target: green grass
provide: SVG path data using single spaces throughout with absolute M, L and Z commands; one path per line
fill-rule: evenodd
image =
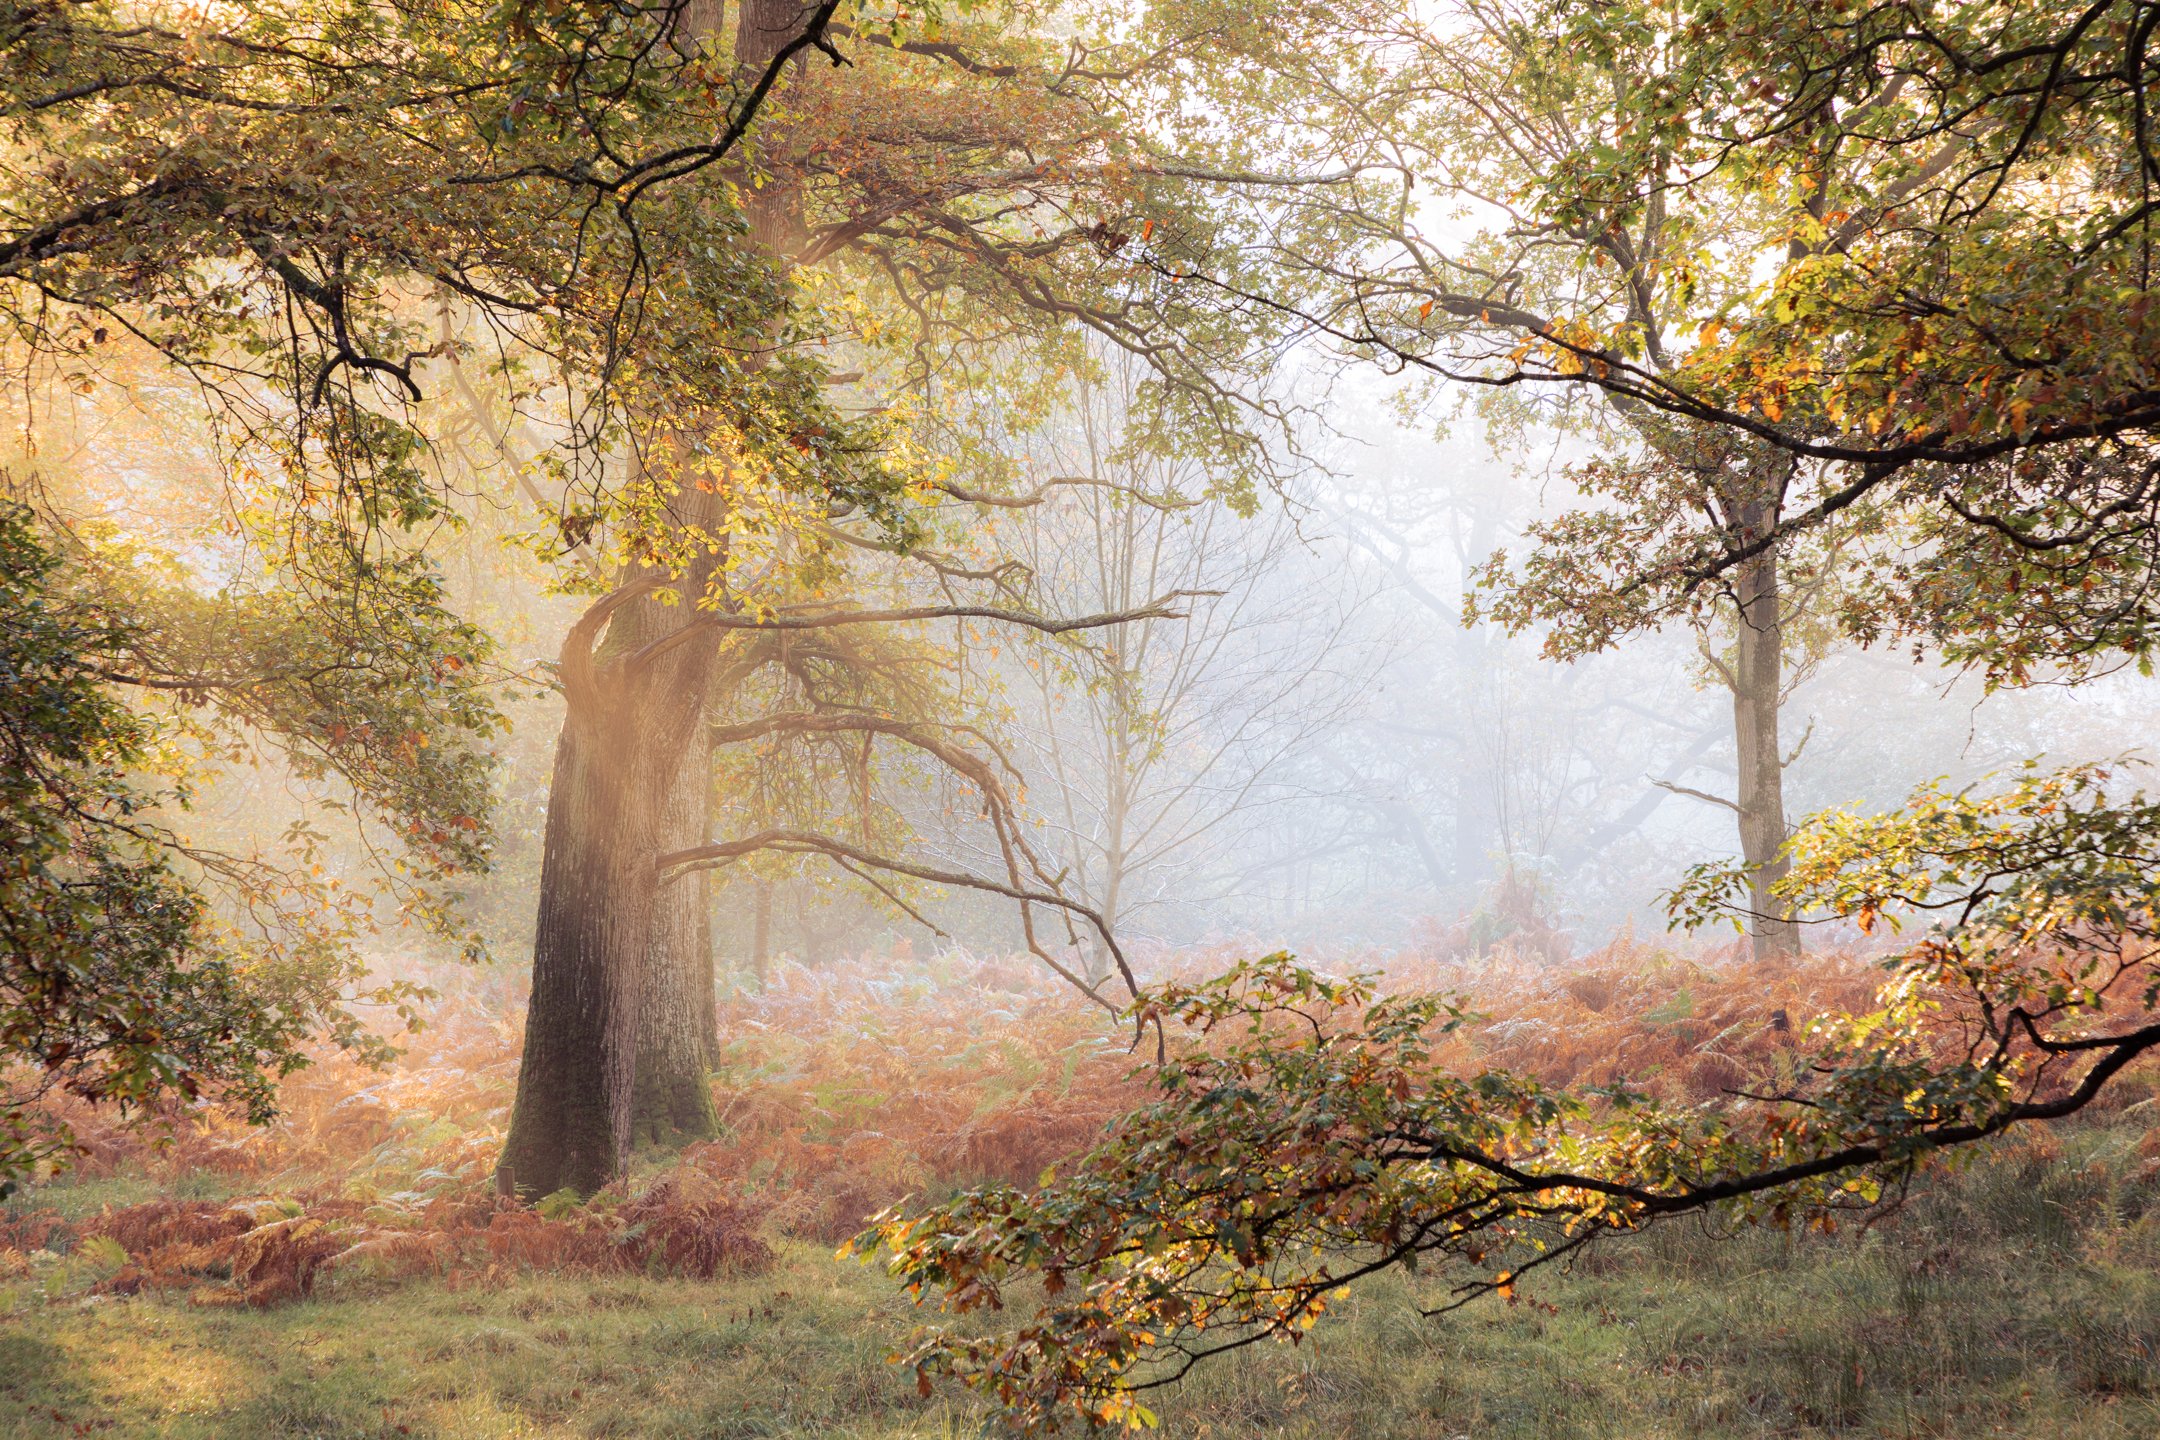
M 1887 1225 L 1825 1237 L 1671 1229 L 1601 1253 L 1571 1272 L 1526 1281 L 1520 1304 L 1483 1303 L 1438 1321 L 1417 1314 L 1439 1294 L 1399 1277 L 1366 1285 L 1300 1349 L 1270 1345 L 1213 1362 L 1162 1402 L 1170 1435 L 1504 1440 L 1736 1436 L 2145 1437 L 2160 1435 L 2160 1195 L 2135 1175 L 2135 1126 L 2079 1131 L 2051 1162 L 2015 1150 L 1933 1183 Z M 0 1436 L 555 1437 L 949 1436 L 979 1433 L 982 1408 L 945 1390 L 924 1402 L 884 1358 L 918 1318 L 875 1271 L 832 1261 L 822 1248 L 791 1244 L 771 1275 L 713 1283 L 511 1275 L 459 1284 L 349 1279 L 309 1301 L 263 1312 L 192 1308 L 180 1298 L 84 1299 L 48 1260 L 44 1277 L 0 1286 Z

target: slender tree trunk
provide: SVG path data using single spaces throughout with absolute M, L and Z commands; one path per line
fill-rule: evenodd
M 1116 726 L 1111 746 L 1106 791 L 1107 833 L 1102 848 L 1103 883 L 1095 903 L 1106 927 L 1114 934 L 1118 924 L 1128 857 L 1125 840 L 1130 804 L 1130 763 L 1132 759 L 1129 730 L 1121 720 Z M 1101 933 L 1089 931 L 1086 981 L 1092 986 L 1101 985 L 1115 974 L 1115 962 Z
M 718 1027 L 718 964 L 712 922 L 713 883 L 710 871 L 699 871 L 697 877 L 699 887 L 697 943 L 701 1028 L 703 1033 L 704 1069 L 708 1075 L 720 1065 L 721 1055 Z M 710 743 L 707 739 L 705 803 L 699 834 L 701 842 L 711 838 L 714 809 L 710 772 Z
M 1505 722 L 1504 702 L 1496 682 L 1504 659 L 1490 627 L 1457 625 L 1448 628 L 1452 653 L 1452 704 L 1448 707 L 1457 728 L 1455 736 L 1454 808 L 1449 877 L 1457 896 L 1466 900 L 1477 894 L 1495 871 L 1496 853 L 1503 848 L 1502 801 L 1508 781 L 1499 757 L 1477 739 L 1480 730 L 1490 737 L 1494 726 Z M 1464 574 L 1491 554 L 1499 538 L 1499 513 L 1493 505 L 1479 504 L 1470 513 L 1467 535 L 1457 529 L 1456 556 Z M 1492 703 L 1480 714 L 1481 699 Z
M 1794 957 L 1801 951 L 1799 932 L 1785 904 L 1769 890 L 1790 868 L 1780 853 L 1788 834 L 1782 789 L 1783 761 L 1779 737 L 1779 710 L 1783 684 L 1782 601 L 1777 552 L 1774 547 L 1742 566 L 1737 577 L 1738 621 L 1732 697 L 1738 760 L 1737 806 L 1743 857 L 1750 868 L 1750 931 L 1756 959 Z
M 1487 743 L 1478 743 L 1481 730 L 1488 742 L 1506 722 L 1503 699 L 1492 682 L 1501 660 L 1488 633 L 1457 625 L 1452 635 L 1455 691 L 1451 710 L 1455 725 L 1454 810 L 1449 874 L 1455 891 L 1465 899 L 1477 893 L 1495 873 L 1497 852 L 1504 850 L 1501 796 L 1508 781 L 1503 758 Z M 1480 700 L 1490 702 L 1480 711 Z
M 1451 876 L 1427 830 L 1422 817 L 1417 810 L 1406 802 L 1397 801 L 1386 806 L 1418 856 L 1427 880 L 1437 895 L 1446 895 Z
M 638 1012 L 632 1126 L 633 1141 L 639 1144 L 680 1143 L 713 1137 L 719 1128 L 708 1076 L 717 1048 L 711 941 L 709 872 L 700 870 L 668 880 L 659 887 L 653 907 Z M 686 849 L 707 842 L 712 750 L 701 725 L 685 749 L 678 779 L 666 799 L 662 820 L 662 850 Z
M 753 925 L 750 966 L 761 990 L 767 984 L 769 968 L 769 949 L 772 902 L 770 882 L 762 879 L 755 883 Z

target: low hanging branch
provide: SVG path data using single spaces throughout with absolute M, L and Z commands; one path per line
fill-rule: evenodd
M 1106 921 L 1095 908 L 1047 889 L 1032 889 L 1014 879 L 1003 881 L 887 857 L 836 838 L 807 831 L 774 829 L 738 839 L 662 854 L 657 863 L 664 880 L 695 869 L 712 868 L 753 853 L 766 852 L 817 854 L 842 862 L 938 884 L 996 894 L 1021 902 L 1023 906 L 1045 905 L 1086 920 L 1112 955 L 1124 981 L 1133 995 L 1139 994 L 1136 980 Z M 1100 991 L 1044 949 L 1029 924 L 1027 940 L 1029 951 L 1092 1001 L 1114 1014 L 1123 1014 L 1127 1006 L 1103 996 Z
M 1158 1101 L 1116 1122 L 1101 1147 L 1060 1170 L 1036 1193 L 988 1187 L 916 1216 L 888 1212 L 851 1246 L 955 1313 L 1004 1308 L 1015 1280 L 1040 1279 L 1044 1296 L 1028 1320 L 989 1334 L 930 1329 L 904 1363 L 984 1392 L 1022 1430 L 1152 1423 L 1141 1398 L 1209 1357 L 1272 1338 L 1301 1339 L 1349 1284 L 1382 1270 L 1437 1260 L 1455 1273 L 1429 1314 L 1514 1291 L 1522 1276 L 1593 1245 L 1679 1216 L 1715 1212 L 1728 1223 L 1834 1222 L 1900 1191 L 1930 1154 L 2082 1110 L 2134 1061 L 2159 1049 L 2160 803 L 2111 799 L 2103 766 L 2021 779 L 1991 798 L 1924 790 L 1894 816 L 1820 815 L 1798 834 L 1782 895 L 1797 907 L 1873 923 L 1895 908 L 1946 920 L 1892 960 L 1879 1012 L 1817 1022 L 1794 1087 L 1731 1107 L 1669 1105 L 1622 1085 L 1568 1089 L 1510 1072 L 1451 1073 L 1435 1063 L 1434 1042 L 1472 1019 L 1448 996 L 1380 994 L 1369 980 L 1332 981 L 1277 954 L 1200 985 L 1169 984 L 1142 997 L 1140 1017 L 1181 1029 L 1171 1057 L 1154 1072 Z M 1730 912 L 1746 878 L 1729 867 L 1703 867 L 1674 898 L 1675 913 L 1695 921 Z
M 983 815 L 993 833 L 1004 872 L 1002 880 L 891 858 L 869 847 L 801 827 L 770 826 L 754 835 L 668 853 L 656 861 L 663 883 L 690 870 L 720 865 L 756 852 L 819 854 L 864 880 L 918 923 L 931 923 L 869 873 L 877 872 L 999 895 L 1018 901 L 1025 947 L 1055 973 L 1095 1003 L 1116 1014 L 1140 993 L 1137 978 L 1100 911 L 1063 893 L 1061 876 L 1052 873 L 1028 842 L 1007 777 L 1018 778 L 1011 762 L 987 736 L 970 726 L 912 720 L 850 708 L 782 711 L 708 728 L 709 738 L 718 746 L 782 736 L 860 736 L 864 745 L 857 767 L 867 775 L 870 745 L 877 737 L 897 741 L 929 757 L 980 795 Z M 1068 939 L 1078 942 L 1071 922 L 1083 920 L 1100 939 L 1124 986 L 1125 1000 L 1112 1000 L 1047 949 L 1036 929 L 1035 906 L 1046 906 L 1064 916 Z M 988 757 L 969 748 L 969 741 L 989 751 Z M 773 653 L 786 664 L 785 650 Z

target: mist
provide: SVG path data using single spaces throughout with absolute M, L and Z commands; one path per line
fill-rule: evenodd
M 79 0 L 14 9 L 0 28 L 0 1431 L 27 1436 L 897 1436 L 1159 1429 L 1187 1437 L 2160 1434 L 2160 815 L 2150 749 L 2160 726 L 2160 310 L 2153 307 L 2155 0 L 1903 0 L 1890 6 L 1366 0 L 1346 6 L 1159 0 L 259 0 Z

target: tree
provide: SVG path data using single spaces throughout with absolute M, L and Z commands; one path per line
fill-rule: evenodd
M 1305 798 L 1294 774 L 1342 718 L 1370 668 L 1370 649 L 1351 638 L 1360 596 L 1316 543 L 1309 558 L 1289 516 L 1240 516 L 1237 496 L 1211 495 L 1208 468 L 1187 455 L 1151 453 L 1130 441 L 1145 371 L 1113 354 L 1098 377 L 1082 377 L 1044 432 L 1009 442 L 1039 453 L 1038 470 L 1071 478 L 1046 503 L 1015 514 L 1011 549 L 1037 587 L 1091 609 L 1130 610 L 1163 593 L 1185 596 L 1180 616 L 1134 621 L 1089 653 L 1052 643 L 1015 646 L 1006 671 L 1026 710 L 1009 745 L 1038 783 L 1037 815 L 1048 823 L 1068 886 L 1115 929 L 1173 901 L 1191 919 L 1244 889 L 1253 847 L 1267 835 L 1272 814 Z M 1099 980 L 1112 977 L 1111 957 L 1098 943 L 1090 968 Z
M 300 773 L 348 785 L 401 836 L 403 862 L 435 881 L 485 862 L 485 765 L 475 743 L 492 728 L 479 636 L 448 613 L 424 549 L 429 530 L 454 518 L 430 440 L 429 366 L 492 343 L 513 379 L 561 399 L 557 475 L 575 493 L 641 491 L 621 465 L 623 416 L 658 402 L 731 415 L 732 434 L 766 483 L 893 517 L 887 478 L 795 446 L 831 409 L 801 366 L 734 367 L 726 339 L 767 325 L 778 303 L 767 269 L 738 247 L 704 243 L 740 223 L 724 196 L 677 204 L 670 186 L 730 154 L 777 79 L 778 68 L 712 82 L 668 42 L 686 7 L 595 4 L 264 5 L 212 20 L 192 9 L 93 4 L 27 8 L 0 27 L 0 76 L 11 133 L 4 164 L 14 217 L 0 246 L 0 298 L 9 319 L 9 358 L 29 391 L 90 396 L 144 377 L 187 381 L 184 426 L 202 435 L 224 488 L 211 530 L 242 583 L 213 594 L 186 568 L 74 528 L 64 494 L 38 477 L 22 485 L 128 643 L 100 680 L 168 701 L 180 727 L 231 727 L 269 740 Z M 221 883 L 246 920 L 284 889 L 303 898 L 270 920 L 287 922 L 313 892 L 144 832 L 189 867 L 182 884 Z M 346 960 L 299 951 L 334 991 L 354 978 L 336 935 L 308 932 Z M 591 513 L 571 511 L 556 546 L 572 550 Z M 447 924 L 445 895 L 404 891 Z M 815 26 L 781 43 L 790 54 L 820 38 Z
M 1723 722 L 1690 698 L 1702 661 L 1690 663 L 1684 637 L 1557 665 L 1541 659 L 1533 645 L 1463 615 L 1475 575 L 1497 547 L 1514 543 L 1532 517 L 1520 478 L 1502 464 L 1419 466 L 1405 449 L 1380 448 L 1373 463 L 1351 464 L 1325 501 L 1331 522 L 1392 579 L 1419 679 L 1408 686 L 1392 676 L 1382 706 L 1336 743 L 1344 765 L 1359 777 L 1357 791 L 1410 836 L 1431 890 L 1462 908 L 1534 877 L 1565 888 L 1577 913 L 1600 892 L 1640 894 L 1639 878 L 1662 864 L 1640 832 L 1675 794 L 1698 793 L 1697 768 L 1716 768 L 1731 739 L 1729 697 Z M 1425 837 L 1421 813 L 1452 813 L 1452 832 Z M 1467 941 L 1487 940 L 1491 928 L 1473 920 Z
M 498 1173 L 503 1188 L 535 1196 L 566 1187 L 588 1193 L 622 1172 L 637 1125 L 640 1088 L 652 1107 L 645 1128 L 709 1129 L 709 1101 L 701 1106 L 707 1047 L 683 1041 L 685 1017 L 711 1010 L 710 972 L 695 954 L 700 905 L 658 902 L 669 863 L 690 863 L 707 850 L 705 806 L 677 801 L 706 792 L 706 709 L 728 631 L 801 631 L 931 617 L 931 613 L 856 613 L 812 599 L 780 614 L 768 597 L 739 593 L 729 576 L 753 556 L 815 576 L 830 548 L 809 531 L 831 505 L 804 506 L 745 482 L 744 465 L 757 454 L 740 407 L 697 408 L 698 395 L 646 397 L 651 413 L 692 417 L 673 434 L 639 437 L 642 490 L 612 512 L 627 560 L 621 582 L 589 607 L 565 640 L 560 668 L 567 711 L 551 789 L 534 956 L 534 984 L 516 1106 Z M 742 233 L 726 241 L 747 265 L 769 271 L 771 306 L 754 329 L 706 343 L 746 350 L 745 370 L 792 373 L 795 383 L 816 386 L 823 369 L 802 354 L 791 324 L 783 270 L 812 236 L 804 174 L 779 169 L 750 191 Z M 739 85 L 784 82 L 791 102 L 810 101 L 803 73 L 786 69 L 791 56 L 824 39 L 833 8 L 809 15 L 784 0 L 738 6 L 729 45 L 720 45 L 719 12 L 697 12 L 668 42 L 733 72 Z M 836 419 L 790 431 L 808 454 L 830 446 L 843 455 L 867 442 Z
M 911 543 L 919 500 L 954 484 L 905 446 L 911 416 L 889 386 L 849 411 L 819 354 L 830 341 L 934 384 L 962 350 L 913 345 L 813 275 L 820 263 L 879 278 L 928 338 L 991 331 L 1005 347 L 1082 326 L 1149 357 L 1157 380 L 1149 423 L 1250 465 L 1249 407 L 1179 327 L 1222 341 L 1253 330 L 1194 307 L 1131 305 L 1123 293 L 1137 267 L 1117 258 L 1156 197 L 1167 215 L 1205 217 L 1217 191 L 1279 178 L 1183 169 L 1153 148 L 1144 123 L 1193 36 L 1136 72 L 1095 71 L 1086 53 L 998 14 L 967 28 L 768 0 L 743 5 L 449 0 L 409 5 L 254 6 L 238 19 L 100 3 L 24 11 L 0 37 L 12 145 L 4 164 L 18 219 L 0 245 L 0 279 L 26 369 L 69 386 L 94 385 L 119 353 L 190 380 L 228 472 L 257 503 L 236 518 L 267 555 L 286 544 L 300 588 L 393 641 L 412 701 L 451 732 L 470 729 L 471 710 L 431 711 L 453 625 L 425 587 L 424 531 L 448 519 L 428 390 L 487 371 L 521 427 L 546 433 L 551 559 L 594 548 L 606 581 L 567 645 L 560 674 L 570 710 L 546 844 L 532 1036 L 505 1174 L 516 1189 L 590 1188 L 619 1170 L 631 1128 L 639 990 L 653 953 L 657 858 L 706 838 L 661 801 L 678 790 L 725 635 L 885 623 L 816 593 L 844 517 L 888 546 Z M 462 805 L 399 820 L 415 843 L 462 865 L 483 858 L 483 816 Z M 263 673 L 170 676 L 176 695 L 208 694 L 247 724 L 275 711 Z M 353 727 L 286 736 L 300 753 L 362 771 L 397 740 Z M 1031 611 L 957 601 L 930 610 L 1029 624 Z M 779 615 L 745 579 L 771 563 Z M 420 601 L 427 644 L 390 624 Z M 805 56 L 845 67 L 810 84 Z
M 1119 257 L 1153 201 L 1205 250 L 1222 190 L 1283 184 L 1278 176 L 1191 168 L 1161 154 L 1133 108 L 1155 106 L 1191 37 L 1132 70 L 1102 71 L 1023 12 L 870 31 L 776 1 L 741 5 L 725 38 L 719 11 L 699 10 L 669 36 L 693 72 L 769 78 L 767 114 L 729 177 L 743 203 L 743 230 L 725 245 L 740 275 L 765 275 L 758 323 L 668 342 L 760 378 L 760 392 L 672 391 L 643 380 L 635 404 L 675 429 L 634 437 L 636 483 L 604 503 L 577 510 L 578 539 L 599 535 L 625 569 L 572 630 L 560 665 L 569 712 L 552 805 L 523 1078 L 499 1177 L 520 1194 L 594 1188 L 621 1172 L 636 1127 L 635 1019 L 648 1000 L 681 1014 L 710 1004 L 689 989 L 702 964 L 671 959 L 686 947 L 654 936 L 655 899 L 677 872 L 765 849 L 817 851 L 865 867 L 872 854 L 835 837 L 780 831 L 721 841 L 668 831 L 666 815 L 718 670 L 735 656 L 721 638 L 966 619 L 1066 634 L 1151 617 L 1160 606 L 1063 619 L 1012 603 L 995 574 L 929 567 L 958 598 L 881 608 L 848 604 L 836 591 L 842 551 L 867 547 L 922 555 L 921 501 L 937 496 L 1003 509 L 1035 498 L 970 485 L 957 466 L 919 463 L 913 441 L 939 432 L 936 389 L 1014 363 L 1071 369 L 1081 328 L 1144 358 L 1151 369 L 1144 422 L 1153 436 L 1249 473 L 1261 458 L 1251 424 L 1281 417 L 1236 387 L 1258 362 L 1216 353 L 1259 322 L 1226 323 L 1207 306 L 1133 305 L 1125 295 L 1137 270 Z M 1001 832 L 1002 880 L 894 863 L 880 867 L 934 883 L 978 882 L 1027 906 L 1054 903 L 1028 857 Z M 860 362 L 865 414 L 831 405 L 816 419 L 834 350 Z M 787 445 L 813 458 L 831 484 L 758 483 L 760 467 L 789 476 Z M 989 798 L 982 776 L 928 746 L 921 729 L 887 737 L 933 755 Z M 844 69 L 801 68 L 821 40 L 848 60 Z M 699 1079 L 648 1076 L 647 1094 L 680 1094 Z M 666 996 L 639 996 L 645 974 L 677 976 Z M 791 398 L 778 419 L 751 408 L 771 391 Z M 884 309 L 910 316 L 913 334 L 886 325 Z
M 1746 227 L 1780 223 L 1770 196 L 1737 213 L 1663 196 L 1624 216 L 1586 201 L 1570 186 L 1571 158 L 1596 141 L 1582 113 L 1628 106 L 1636 93 L 1659 82 L 1663 36 L 1656 28 L 1601 27 L 1598 45 L 1554 47 L 1522 6 L 1462 6 L 1458 24 L 1397 33 L 1387 52 L 1421 77 L 1417 104 L 1367 119 L 1405 151 L 1404 161 L 1452 196 L 1474 196 L 1472 237 L 1451 245 L 1433 237 L 1426 214 L 1406 205 L 1368 211 L 1378 272 L 1353 284 L 1354 304 L 1365 306 L 1378 286 L 1417 305 L 1419 322 L 1435 343 L 1476 353 L 1503 335 L 1512 345 L 1528 317 L 1565 314 L 1565 324 L 1640 336 L 1635 359 L 1645 372 L 1668 378 L 1681 357 L 1667 347 L 1678 316 L 1731 296 L 1756 252 Z M 1705 633 L 1705 669 L 1730 696 L 1738 789 L 1724 804 L 1737 818 L 1743 854 L 1763 881 L 1753 939 L 1763 955 L 1796 950 L 1799 930 L 1767 902 L 1787 832 L 1780 717 L 1799 606 L 1825 561 L 1793 543 L 1761 549 L 1687 618 Z M 1517 389 L 1488 392 L 1484 406 L 1507 440 L 1538 420 L 1589 431 L 1604 453 L 1576 471 L 1583 490 L 1629 508 L 1701 514 L 1724 543 L 1744 544 L 1775 522 L 1797 477 L 1792 457 L 1737 433 L 1684 421 L 1616 391 L 1603 411 L 1561 408 Z M 1588 645 L 1574 621 L 1583 595 L 1564 578 L 1595 558 L 1606 537 L 1570 518 L 1529 527 L 1537 552 L 1520 576 L 1497 560 L 1481 569 L 1486 593 L 1472 606 L 1516 631 L 1547 626 L 1547 654 L 1565 660 L 1610 643 L 1623 630 L 1607 629 Z M 1465 280 L 1505 289 L 1474 308 L 1456 303 Z
M 1427 16 L 1387 2 L 1347 9 L 1327 43 L 1285 46 L 1264 19 L 1230 33 L 1245 71 L 1207 71 L 1220 104 L 1251 107 L 1362 176 L 1321 203 L 1358 214 L 1365 243 L 1347 251 L 1256 241 L 1289 277 L 1265 286 L 1159 260 L 1165 281 L 1217 289 L 1228 304 L 1291 311 L 1352 355 L 1553 409 L 1569 394 L 1599 396 L 1635 437 L 1583 474 L 1598 503 L 1554 522 L 1504 592 L 1511 617 L 1550 623 L 1554 649 L 1573 654 L 1654 624 L 1699 618 L 1719 603 L 1746 621 L 1736 629 L 1747 790 L 1768 797 L 1778 786 L 1769 705 L 1786 582 L 1838 566 L 1851 580 L 1843 620 L 1863 640 L 1904 625 L 1939 641 L 2007 621 L 2008 573 L 2082 588 L 2080 553 L 2108 554 L 2108 577 L 2139 574 L 2145 500 L 2135 453 L 2154 414 L 2143 386 L 2147 131 L 2142 119 L 2146 6 L 1896 5 L 1852 15 L 1749 4 L 1572 9 L 1479 1 Z M 1751 855 L 1768 887 L 1777 869 L 1770 805 L 1744 802 Z M 1416 198 L 1414 181 L 1461 208 L 1453 217 Z M 1888 534 L 1917 546 L 1875 545 L 1865 563 L 1851 543 Z
M 114 666 L 130 663 L 134 635 L 68 586 L 63 561 L 42 543 L 30 513 L 13 505 L 0 512 L 0 853 L 0 1043 L 13 1063 L 0 1103 L 0 1194 L 41 1161 L 65 1161 L 73 1143 L 68 1128 L 33 1105 L 54 1089 L 137 1112 L 168 1097 L 228 1096 L 259 1120 L 271 1112 L 275 1079 L 306 1062 L 300 1045 L 320 1028 L 356 1031 L 335 983 L 257 963 L 223 937 L 203 895 L 174 864 L 175 845 L 154 816 L 159 797 L 136 782 L 158 727 L 115 701 L 106 690 Z

